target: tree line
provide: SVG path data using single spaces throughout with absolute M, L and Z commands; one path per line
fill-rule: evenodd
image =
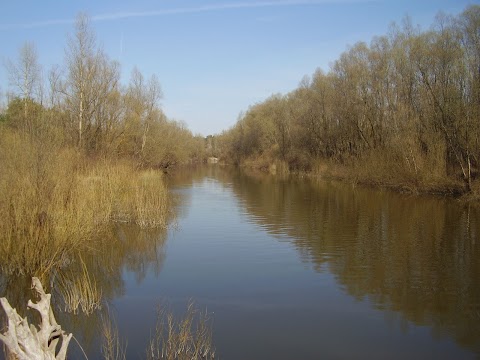
M 139 166 L 166 168 L 182 163 L 201 161 L 204 156 L 204 139 L 191 133 L 183 123 L 168 119 L 161 109 L 160 102 L 162 92 L 159 79 L 154 75 L 147 79 L 136 67 L 132 71 L 129 83 L 125 86 L 120 83 L 120 65 L 117 61 L 111 60 L 98 44 L 95 33 L 91 27 L 88 16 L 81 14 L 77 17 L 74 33 L 68 37 L 63 66 L 55 66 L 45 73 L 39 63 L 35 44 L 27 43 L 19 49 L 18 60 L 5 62 L 9 78 L 8 104 L 0 119 L 4 129 L 12 129 L 32 137 L 45 137 L 63 146 L 74 147 L 89 156 L 107 156 L 133 159 Z
M 219 152 L 225 159 L 240 164 L 252 164 L 257 167 L 266 168 L 276 161 L 291 171 L 318 171 L 322 162 L 345 166 L 360 180 L 412 187 L 433 187 L 454 188 L 458 191 L 470 191 L 479 171 L 480 151 L 480 5 L 470 5 L 458 16 L 438 14 L 433 25 L 426 32 L 414 26 L 407 16 L 401 25 L 393 24 L 387 35 L 375 37 L 369 44 L 362 42 L 357 43 L 340 55 L 327 73 L 319 69 L 310 77 L 305 77 L 296 89 L 285 95 L 274 95 L 262 102 L 254 105 L 241 115 L 234 126 L 217 137 Z

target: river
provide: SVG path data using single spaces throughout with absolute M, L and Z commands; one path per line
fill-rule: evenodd
M 115 230 L 120 244 L 131 244 L 97 256 L 90 270 L 108 302 L 109 311 L 115 316 L 121 337 L 127 340 L 127 359 L 145 358 L 145 350 L 155 324 L 155 315 L 158 304 L 165 304 L 180 315 L 191 298 L 199 309 L 206 309 L 213 320 L 213 338 L 219 359 L 472 359 L 480 356 L 480 208 L 451 199 L 404 195 L 376 189 L 369 189 L 338 182 L 296 177 L 282 178 L 217 166 L 212 166 L 190 171 L 179 171 L 169 178 L 177 224 L 165 231 L 147 232 L 121 225 Z M 59 316 L 64 328 L 74 332 L 91 360 L 99 356 L 99 314 L 86 316 Z M 72 358 L 82 359 L 77 346 L 71 343 Z

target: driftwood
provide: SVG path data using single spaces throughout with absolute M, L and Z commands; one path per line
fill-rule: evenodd
M 66 359 L 68 345 L 73 335 L 65 333 L 57 323 L 54 316 L 51 306 L 51 294 L 46 294 L 38 278 L 32 277 L 32 288 L 38 295 L 40 299 L 36 304 L 29 300 L 27 308 L 36 310 L 40 315 L 41 319 L 38 330 L 33 324 L 29 325 L 26 317 L 24 318 L 20 317 L 15 309 L 13 309 L 6 298 L 0 298 L 0 303 L 6 314 L 8 322 L 8 328 L 5 333 L 0 334 L 0 340 L 4 342 L 10 354 L 20 360 L 35 359 L 52 359 L 62 360 Z M 57 345 L 61 339 L 60 351 L 56 352 Z

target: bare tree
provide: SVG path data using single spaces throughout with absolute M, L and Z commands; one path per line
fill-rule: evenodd
M 5 110 L 5 99 L 6 95 L 2 88 L 0 86 L 0 114 L 2 114 Z
M 90 29 L 89 19 L 86 14 L 79 14 L 76 21 L 75 27 L 76 31 L 74 36 L 69 38 L 66 53 L 66 59 L 68 71 L 68 75 L 65 87 L 65 92 L 67 94 L 67 102 L 74 118 L 75 116 L 78 126 L 78 146 L 82 148 L 83 142 L 83 129 L 86 116 L 89 112 L 89 106 L 92 99 L 89 98 L 92 83 L 94 78 L 96 67 L 95 59 L 97 50 L 95 33 Z
M 478 167 L 480 160 L 480 128 L 478 120 L 480 116 L 480 7 L 471 5 L 459 17 L 455 23 L 455 29 L 462 45 L 463 53 L 463 62 L 465 71 L 464 78 L 465 79 L 463 95 L 463 103 L 465 106 L 465 111 L 463 117 L 463 137 L 465 141 L 465 156 L 467 163 L 467 175 L 469 187 L 471 186 L 472 174 L 472 163 Z
M 158 103 L 162 96 L 162 92 L 158 79 L 154 74 L 147 83 L 138 68 L 134 68 L 131 77 L 130 84 L 127 90 L 126 99 L 128 106 L 129 120 L 139 127 L 140 136 L 140 140 L 135 142 L 140 142 L 140 148 L 135 151 L 142 155 L 143 155 L 145 148 L 149 131 L 152 123 L 155 119 L 155 116 L 157 112 Z
M 78 148 L 91 147 L 96 147 L 95 141 L 99 138 L 98 133 L 102 128 L 101 124 L 104 119 L 101 117 L 102 110 L 111 92 L 117 89 L 120 76 L 119 65 L 115 62 L 111 62 L 101 49 L 97 46 L 95 33 L 91 30 L 88 15 L 80 14 L 77 18 L 75 35 L 69 38 L 66 54 L 67 76 L 62 88 L 65 99 L 66 107 L 70 114 L 73 124 L 76 124 L 77 132 L 76 140 Z
M 59 106 L 61 102 L 61 94 L 62 84 L 61 80 L 62 76 L 60 68 L 57 64 L 50 69 L 48 75 L 49 95 L 48 102 L 48 106 L 54 108 Z
M 15 63 L 8 59 L 5 65 L 9 76 L 9 83 L 13 90 L 15 95 L 22 98 L 24 105 L 25 130 L 31 130 L 31 121 L 28 121 L 28 102 L 34 99 L 36 90 L 40 89 L 41 85 L 41 68 L 38 62 L 37 52 L 34 44 L 30 42 L 27 42 L 20 48 L 18 58 L 16 63 Z

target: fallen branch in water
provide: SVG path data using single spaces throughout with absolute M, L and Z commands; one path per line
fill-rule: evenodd
M 32 288 L 38 295 L 40 299 L 36 304 L 29 300 L 27 305 L 29 309 L 36 309 L 40 315 L 41 319 L 38 330 L 33 324 L 29 325 L 26 317 L 22 318 L 11 306 L 6 298 L 0 298 L 0 302 L 6 314 L 8 322 L 8 328 L 6 332 L 0 335 L 0 339 L 6 345 L 8 352 L 20 360 L 43 359 L 48 359 L 65 360 L 69 343 L 73 334 L 68 334 L 63 331 L 56 321 L 51 306 L 51 295 L 45 293 L 41 283 L 38 278 L 32 277 Z M 58 354 L 56 351 L 57 345 L 61 339 L 61 345 Z

